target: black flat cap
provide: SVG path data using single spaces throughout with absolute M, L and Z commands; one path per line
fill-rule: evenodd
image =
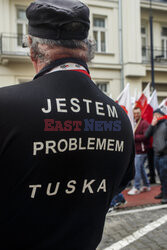
M 26 14 L 29 21 L 28 31 L 30 35 L 35 36 L 41 38 L 56 40 L 82 40 L 87 38 L 90 25 L 89 14 L 89 10 L 87 6 L 81 2 L 77 0 L 37 0 L 29 5 L 26 11 Z M 70 23 L 74 23 L 75 28 L 71 30 L 68 28 Z
M 165 113 L 159 108 L 155 110 L 154 109 L 153 113 L 158 113 L 164 116 L 165 116 Z

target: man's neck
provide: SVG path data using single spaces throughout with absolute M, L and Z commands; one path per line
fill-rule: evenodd
M 73 63 L 78 64 L 84 67 L 88 73 L 89 75 L 89 70 L 86 63 L 80 59 L 69 57 L 62 57 L 57 60 L 53 61 L 49 64 L 44 66 L 45 67 L 41 67 L 41 70 L 36 74 L 37 75 L 33 78 L 36 79 L 39 77 L 44 75 L 49 72 L 54 68 L 61 65 L 62 64 L 67 63 L 71 63 L 69 62 Z
M 37 74 L 44 68 L 48 65 L 47 64 L 42 62 L 38 59 L 39 60 L 35 61 L 32 62 L 34 67 Z M 54 60 L 54 61 L 65 58 L 70 57 L 66 55 L 57 55 L 56 59 L 55 57 Z
M 141 116 L 140 118 L 136 120 L 136 124 L 137 123 L 141 120 Z

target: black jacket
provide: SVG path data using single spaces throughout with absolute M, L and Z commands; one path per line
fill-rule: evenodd
M 153 136 L 153 147 L 155 154 L 160 156 L 161 155 L 167 155 L 167 120 L 161 120 L 154 126 L 150 125 L 148 129 L 145 134 L 146 137 L 149 138 L 152 136 Z
M 134 176 L 134 148 L 133 135 L 129 119 L 121 107 L 100 91 L 87 75 L 79 72 L 69 71 L 60 71 L 44 75 L 40 74 L 31 82 L 10 87 L 0 88 L 0 171 L 0 195 L 1 199 L 0 226 L 0 249 L 22 249 L 91 250 L 96 249 L 101 239 L 106 214 L 113 196 L 124 189 L 127 184 Z

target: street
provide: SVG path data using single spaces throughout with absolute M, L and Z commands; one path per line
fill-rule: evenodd
M 117 209 L 112 212 L 107 214 L 105 226 L 103 236 L 101 243 L 97 249 L 98 250 L 121 250 L 119 249 L 130 250 L 142 249 L 147 250 L 158 250 L 167 249 L 167 205 L 156 204 L 156 205 L 147 206 L 149 205 L 129 209 L 125 208 Z

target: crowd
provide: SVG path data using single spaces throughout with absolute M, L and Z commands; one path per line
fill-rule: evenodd
M 134 135 L 135 143 L 135 177 L 133 181 L 133 187 L 128 191 L 128 195 L 137 195 L 143 192 L 150 192 L 151 188 L 150 184 L 155 184 L 158 177 L 161 187 L 161 192 L 153 198 L 157 199 L 161 199 L 161 204 L 167 204 L 167 116 L 160 108 L 156 109 L 153 113 L 153 118 L 151 124 L 142 118 L 141 110 L 139 107 L 135 107 L 133 111 L 135 123 Z M 114 209 L 114 208 L 126 203 L 126 201 L 122 193 L 115 196 L 111 203 L 111 207 L 110 210 Z M 146 172 L 146 167 L 148 169 Z M 131 186 L 131 183 L 128 184 Z

